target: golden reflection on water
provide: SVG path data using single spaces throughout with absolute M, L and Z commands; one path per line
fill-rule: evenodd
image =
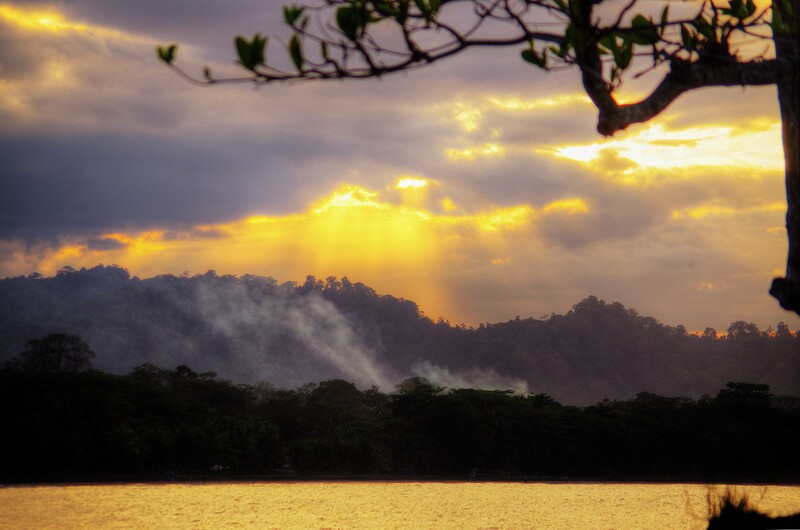
M 288 482 L 284 483 L 229 483 L 30 486 L 0 488 L 0 528 L 30 529 L 61 528 L 243 528 L 311 529 L 316 528 L 491 529 L 681 529 L 704 528 L 707 523 L 709 486 L 673 484 L 575 484 L 360 482 Z M 783 515 L 800 510 L 800 487 L 778 486 L 738 486 L 736 491 L 747 495 L 756 507 L 773 515 Z

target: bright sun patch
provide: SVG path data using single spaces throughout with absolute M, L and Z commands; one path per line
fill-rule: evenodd
M 128 40 L 131 36 L 113 28 L 91 25 L 73 21 L 59 11 L 52 9 L 24 8 L 6 4 L 0 4 L 0 18 L 20 28 L 35 32 L 63 33 L 67 32 L 86 33 L 98 38 L 105 39 L 111 38 L 119 40 Z
M 754 211 L 767 212 L 783 212 L 787 206 L 783 203 L 768 203 L 759 206 L 748 208 L 736 208 L 724 205 L 705 205 L 689 208 L 684 208 L 680 210 L 674 210 L 671 214 L 672 219 L 683 219 L 687 218 L 696 220 L 709 217 L 730 216 L 750 213 Z
M 552 155 L 595 166 L 603 152 L 614 152 L 633 163 L 632 167 L 648 169 L 673 169 L 693 167 L 757 167 L 761 169 L 782 170 L 785 165 L 781 148 L 781 124 L 775 120 L 767 125 L 762 123 L 757 127 L 746 129 L 737 129 L 731 126 L 715 126 L 688 128 L 681 130 L 666 130 L 662 124 L 643 126 L 619 138 L 601 140 L 588 144 L 555 146 L 537 150 L 538 154 Z
M 379 208 L 381 205 L 374 201 L 374 197 L 378 195 L 376 192 L 371 192 L 360 187 L 346 185 L 341 187 L 330 196 L 318 202 L 314 212 L 321 213 L 330 209 L 345 207 L 370 207 Z
M 504 229 L 511 229 L 526 224 L 530 221 L 533 211 L 529 206 L 516 206 L 514 207 L 504 208 L 493 210 L 489 212 L 478 215 L 478 223 L 481 229 L 487 231 L 496 231 Z
M 480 109 L 470 104 L 462 102 L 457 102 L 447 107 L 447 108 L 451 115 L 459 124 L 465 132 L 473 132 L 478 129 L 483 117 Z
M 429 184 L 426 179 L 413 177 L 407 177 L 399 180 L 395 187 L 398 189 L 421 188 L 425 187 Z
M 51 10 L 27 9 L 22 9 L 18 7 L 7 5 L 0 5 L 0 17 L 18 26 L 33 29 L 49 31 L 55 32 L 68 30 L 81 31 L 88 29 L 88 26 L 81 24 L 76 24 L 69 21 L 59 12 Z
M 343 276 L 416 301 L 429 313 L 435 315 L 454 314 L 443 280 L 452 274 L 451 256 L 462 254 L 461 245 L 478 245 L 493 257 L 502 256 L 502 263 L 508 263 L 506 236 L 535 222 L 538 213 L 526 205 L 489 209 L 473 214 L 456 213 L 452 199 L 432 203 L 438 213 L 414 203 L 415 197 L 425 197 L 430 183 L 425 179 L 408 177 L 398 181 L 399 194 L 387 193 L 395 202 L 390 202 L 378 192 L 353 185 L 343 185 L 302 211 L 282 216 L 256 215 L 227 223 L 197 226 L 178 231 L 158 230 L 125 233 L 117 232 L 98 235 L 90 241 L 66 242 L 57 249 L 49 250 L 25 268 L 51 275 L 65 264 L 77 267 L 90 267 L 100 263 L 115 263 L 127 268 L 134 274 L 146 276 L 187 271 L 204 272 L 206 264 L 212 263 L 215 269 L 234 274 L 267 274 L 277 278 L 300 280 L 310 273 L 318 277 Z M 573 199 L 568 199 L 566 209 L 577 207 Z
M 569 199 L 556 200 L 546 205 L 542 210 L 545 214 L 557 212 L 563 212 L 571 215 L 576 214 L 584 214 L 589 212 L 588 206 L 584 200 L 580 198 L 567 198 Z
M 504 110 L 519 111 L 525 111 L 545 109 L 552 109 L 570 105 L 591 105 L 591 100 L 584 94 L 566 94 L 549 97 L 524 100 L 516 98 L 490 98 L 490 103 L 494 106 Z
M 504 148 L 498 144 L 490 143 L 479 146 L 458 150 L 454 148 L 448 149 L 447 152 L 448 157 L 453 160 L 471 160 L 478 157 L 499 155 L 504 152 Z

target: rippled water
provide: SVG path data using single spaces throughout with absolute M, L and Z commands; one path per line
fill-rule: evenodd
M 437 528 L 636 529 L 681 529 L 704 528 L 707 523 L 709 486 L 681 484 L 570 484 L 363 482 L 291 482 L 287 483 L 227 483 L 92 485 L 7 487 L 0 489 L 0 528 L 395 528 Z M 736 491 L 747 495 L 756 507 L 773 515 L 783 515 L 800 510 L 800 487 L 774 486 L 739 486 Z

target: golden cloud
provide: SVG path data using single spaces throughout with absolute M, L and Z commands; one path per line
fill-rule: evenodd
M 505 152 L 505 148 L 497 143 L 489 143 L 481 145 L 462 149 L 451 148 L 447 150 L 447 156 L 452 160 L 472 160 L 478 157 L 500 155 Z
M 0 19 L 12 24 L 17 27 L 26 30 L 36 32 L 59 33 L 69 32 L 80 33 L 91 33 L 94 37 L 107 38 L 126 38 L 126 34 L 120 31 L 111 28 L 83 23 L 71 20 L 61 12 L 53 8 L 44 9 L 35 7 L 22 7 L 6 4 L 0 4 Z
M 442 285 L 454 267 L 506 264 L 510 262 L 515 233 L 521 232 L 533 238 L 531 228 L 542 216 L 582 214 L 589 210 L 585 200 L 573 197 L 555 201 L 538 210 L 526 205 L 490 209 L 472 214 L 431 211 L 417 206 L 401 194 L 399 203 L 387 202 L 378 192 L 351 185 L 344 185 L 309 206 L 306 211 L 282 216 L 257 215 L 226 223 L 197 226 L 181 230 L 169 229 L 104 233 L 87 240 L 71 240 L 55 247 L 42 247 L 27 252 L 20 246 L 0 252 L 5 273 L 26 274 L 34 270 L 49 275 L 64 266 L 90 267 L 100 263 L 113 263 L 126 267 L 134 274 L 148 276 L 165 273 L 200 272 L 210 269 L 233 274 L 255 273 L 299 280 L 309 273 L 320 277 L 345 276 L 418 301 L 430 312 L 437 314 L 454 314 Z M 401 191 L 424 191 L 426 185 Z
M 602 159 L 603 153 L 613 152 L 631 161 L 638 167 L 648 169 L 682 169 L 699 166 L 712 167 L 756 167 L 762 169 L 783 169 L 784 160 L 781 145 L 781 126 L 779 121 L 772 121 L 768 127 L 764 123 L 750 129 L 726 125 L 697 127 L 680 130 L 667 130 L 663 124 L 655 123 L 640 127 L 617 138 L 597 140 L 588 144 L 552 146 L 536 149 L 539 154 L 555 156 L 595 166 Z

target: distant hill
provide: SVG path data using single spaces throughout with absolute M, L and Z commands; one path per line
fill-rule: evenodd
M 108 372 L 125 373 L 145 362 L 170 369 L 183 363 L 198 371 L 213 371 L 236 382 L 268 381 L 278 386 L 292 388 L 311 381 L 342 377 L 363 386 L 375 384 L 387 392 L 404 379 L 417 375 L 448 387 L 504 388 L 549 394 L 562 403 L 586 405 L 604 399 L 629 399 L 641 391 L 694 398 L 715 392 L 730 380 L 769 384 L 774 394 L 800 395 L 800 335 L 779 322 L 774 330 L 761 331 L 752 323 L 735 322 L 720 336 L 710 328 L 701 335 L 688 334 L 681 326 L 670 327 L 615 302 L 610 304 L 589 295 L 566 314 L 540 319 L 522 319 L 470 328 L 424 318 L 415 302 L 379 294 L 363 284 L 332 278 L 322 281 L 310 276 L 302 285 L 256 276 L 219 276 L 212 271 L 194 277 L 165 275 L 142 280 L 115 266 L 99 266 L 89 269 L 63 268 L 54 278 L 35 275 L 0 280 L 0 363 L 19 354 L 28 340 L 56 332 L 81 335 L 98 354 L 93 366 Z

